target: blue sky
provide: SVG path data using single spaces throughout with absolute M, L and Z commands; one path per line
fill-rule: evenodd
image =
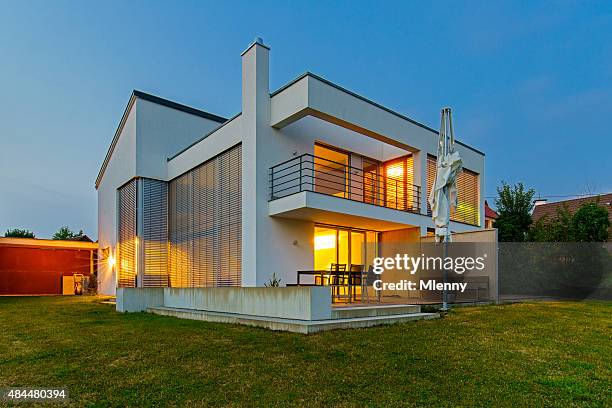
M 240 52 L 258 35 L 271 47 L 271 89 L 277 88 L 307 70 L 431 126 L 438 127 L 440 107 L 453 106 L 457 138 L 487 153 L 486 196 L 493 196 L 500 181 L 523 182 L 543 196 L 612 192 L 612 129 L 612 3 L 608 2 L 365 2 L 269 2 L 260 0 L 256 2 L 58 1 L 0 2 L 0 232 L 16 226 L 31 229 L 40 237 L 48 237 L 63 224 L 96 238 L 97 215 L 94 181 L 132 89 L 137 89 L 228 117 L 240 110 Z

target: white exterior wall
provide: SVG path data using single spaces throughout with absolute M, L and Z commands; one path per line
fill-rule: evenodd
M 312 223 L 294 220 L 290 221 L 275 219 L 268 215 L 269 186 L 268 174 L 270 167 L 289 158 L 295 150 L 300 148 L 299 142 L 288 137 L 270 126 L 269 65 L 269 50 L 261 45 L 255 44 L 243 54 L 243 95 L 242 108 L 243 132 L 245 139 L 243 146 L 244 161 L 243 198 L 243 286 L 263 286 L 274 273 L 283 279 L 283 283 L 293 282 L 296 269 L 312 269 L 313 264 L 312 251 L 314 229 Z M 246 169 L 255 169 L 247 173 Z
M 98 187 L 98 235 L 99 249 L 110 247 L 112 257 L 116 256 L 117 230 L 117 188 L 136 176 L 136 109 L 132 106 L 120 134 L 103 176 Z M 116 273 L 115 268 L 110 268 L 106 262 L 101 262 L 98 267 L 98 293 L 108 295 L 114 295 L 116 286 Z
M 218 122 L 158 104 L 139 98 L 137 105 L 137 154 L 136 159 L 138 176 L 168 181 L 167 159 L 220 125 Z
M 117 234 L 117 189 L 134 177 L 145 177 L 168 181 L 167 158 L 200 138 L 221 124 L 218 122 L 132 96 L 128 108 L 128 115 L 98 187 L 98 229 L 99 249 L 110 247 L 112 256 L 116 254 Z M 110 268 L 107 263 L 100 263 L 98 272 L 99 294 L 114 295 L 116 287 L 116 270 Z

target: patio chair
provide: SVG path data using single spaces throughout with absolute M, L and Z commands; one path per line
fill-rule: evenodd
M 356 300 L 356 288 L 359 287 L 361 288 L 361 293 L 362 301 L 363 303 L 363 293 L 364 285 L 366 285 L 366 277 L 364 273 L 364 265 L 358 264 L 351 264 L 350 268 L 350 272 L 348 275 L 348 289 L 352 297 Z
M 327 280 L 327 285 L 331 286 L 332 294 L 332 302 L 335 300 L 346 297 L 341 293 L 341 289 L 345 282 L 345 275 L 347 264 L 338 264 L 332 263 L 330 267 L 330 274 L 323 278 Z
M 338 276 L 331 273 L 332 272 L 346 272 L 346 264 L 341 264 L 331 263 L 329 269 L 330 274 L 319 276 L 321 275 L 315 275 L 315 285 L 321 286 L 325 286 L 330 285 L 333 280 L 333 276 Z

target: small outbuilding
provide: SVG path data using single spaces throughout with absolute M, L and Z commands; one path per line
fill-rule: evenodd
M 21 238 L 0 238 L 0 295 L 52 295 L 75 294 L 74 286 L 75 276 L 83 275 L 85 281 L 95 279 L 97 268 L 97 254 L 98 244 L 87 240 L 56 240 Z

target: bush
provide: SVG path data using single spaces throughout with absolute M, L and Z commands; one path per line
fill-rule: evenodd
M 558 210 L 555 218 L 551 219 L 547 217 L 543 217 L 533 224 L 528 233 L 528 240 L 534 242 L 605 242 L 608 238 L 608 229 L 610 225 L 608 215 L 608 211 L 603 207 L 599 206 L 597 202 L 584 203 L 573 215 L 565 206 Z

